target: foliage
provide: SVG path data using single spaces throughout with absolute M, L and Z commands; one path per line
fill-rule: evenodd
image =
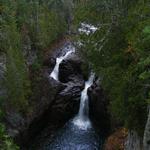
M 55 5 L 55 1 L 51 0 L 52 1 L 40 1 L 34 0 L 30 1 L 26 0 L 18 0 L 14 1 L 6 0 L 2 0 L 0 9 L 1 13 L 1 44 L 1 51 L 5 52 L 6 56 L 7 56 L 6 71 L 5 85 L 7 89 L 8 100 L 18 109 L 22 111 L 25 110 L 28 104 L 28 97 L 30 94 L 30 82 L 28 76 L 27 60 L 26 56 L 29 52 L 27 51 L 33 51 L 37 56 L 36 63 L 37 61 L 40 67 L 39 62 L 42 62 L 43 50 L 49 46 L 53 41 L 66 31 L 65 10 L 64 8 L 67 8 L 62 1 L 61 4 L 56 10 Z M 64 15 L 60 14 L 62 9 Z M 31 49 L 24 47 L 31 47 Z M 56 11 L 59 10 L 60 12 Z
M 5 132 L 5 128 L 1 123 L 0 125 L 0 149 L 3 150 L 19 150 L 18 146 L 15 145 L 12 140 L 8 135 L 7 136 Z
M 0 52 L 2 51 L 6 56 L 6 61 L 5 76 L 3 88 L 5 88 L 7 93 L 4 96 L 0 97 L 0 109 L 1 111 L 4 103 L 8 105 L 17 111 L 21 113 L 27 113 L 29 106 L 29 97 L 31 97 L 31 94 L 34 95 L 33 90 L 31 86 L 31 81 L 29 77 L 29 65 L 32 65 L 35 70 L 41 69 L 43 58 L 43 54 L 52 42 L 61 36 L 66 33 L 67 29 L 68 19 L 70 13 L 69 2 L 67 3 L 61 0 L 53 1 L 55 0 L 17 0 L 13 1 L 9 0 L 1 0 L 0 9 L 0 19 L 1 23 L 0 34 Z M 14 149 L 10 139 L 5 133 L 3 127 L 0 123 L 0 137 L 3 141 L 1 144 L 5 147 L 0 148 L 1 149 Z M 31 57 L 32 61 L 30 62 L 27 60 Z M 36 56 L 32 58 L 32 55 Z M 1 112 L 4 114 L 6 112 Z
M 26 109 L 27 103 L 26 97 L 28 93 L 29 82 L 28 80 L 27 69 L 25 64 L 25 60 L 23 56 L 23 54 L 21 50 L 21 46 L 20 35 L 17 29 L 16 19 L 14 15 L 15 7 L 12 3 L 12 7 L 8 6 L 10 5 L 4 2 L 4 3 L 3 7 L 6 9 L 3 9 L 2 14 L 2 36 L 1 41 L 3 44 L 2 50 L 6 53 L 6 68 L 5 81 L 5 85 L 7 89 L 7 94 L 9 102 L 10 103 L 14 105 L 18 110 L 22 110 L 23 111 Z
M 150 25 L 150 16 L 149 1 L 144 1 L 140 0 L 131 2 L 127 0 L 123 1 L 119 0 L 109 0 L 111 1 L 101 0 L 102 1 L 94 0 L 95 1 L 86 0 L 82 6 L 80 2 L 80 9 L 77 8 L 75 20 L 75 24 L 79 24 L 80 22 L 84 22 L 96 24 L 99 28 L 99 30 L 93 34 L 89 36 L 83 35 L 79 36 L 80 41 L 85 44 L 82 47 L 83 54 L 88 58 L 94 69 L 100 77 L 102 81 L 102 85 L 107 92 L 110 100 L 110 109 L 117 118 L 123 122 L 129 129 L 133 129 L 138 131 L 142 136 L 147 116 L 147 107 L 149 98 L 150 84 Z

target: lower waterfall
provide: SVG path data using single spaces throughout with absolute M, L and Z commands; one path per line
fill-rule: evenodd
M 79 127 L 80 128 L 86 130 L 86 129 L 91 127 L 91 123 L 89 119 L 89 99 L 88 95 L 87 91 L 88 93 L 88 89 L 93 83 L 94 77 L 94 73 L 91 73 L 90 77 L 89 77 L 88 81 L 85 82 L 85 86 L 84 89 L 81 94 L 80 105 L 79 112 L 77 116 L 73 119 L 73 123 Z

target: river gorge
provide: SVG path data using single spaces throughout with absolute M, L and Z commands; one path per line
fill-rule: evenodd
M 46 127 L 47 129 L 41 133 L 35 141 L 31 149 L 42 150 L 84 150 L 97 150 L 101 149 L 104 137 L 104 133 L 96 130 L 102 130 L 104 126 L 104 131 L 105 130 L 109 130 L 104 124 L 109 121 L 102 122 L 101 128 L 97 124 L 97 127 L 93 125 L 93 121 L 91 119 L 100 124 L 100 119 L 101 121 L 105 118 L 100 118 L 106 113 L 106 117 L 107 120 L 108 115 L 106 110 L 104 102 L 100 101 L 105 99 L 104 96 L 97 101 L 93 96 L 98 94 L 93 92 L 97 90 L 100 91 L 100 89 L 96 83 L 98 80 L 93 72 L 88 69 L 88 74 L 82 74 L 81 65 L 84 63 L 78 55 L 75 46 L 69 41 L 63 45 L 60 49 L 61 51 L 57 50 L 54 54 L 56 62 L 48 77 L 50 82 L 54 87 L 61 85 L 64 89 L 59 93 L 60 97 L 55 101 L 53 111 L 55 112 L 50 112 L 56 117 L 52 119 L 61 119 L 63 123 L 54 133 L 53 137 L 44 134 L 51 134 L 43 132 L 48 132 L 48 126 Z M 100 112 L 95 112 L 99 114 L 92 115 L 95 110 L 94 105 L 100 104 L 104 106 Z M 68 116 L 67 109 L 72 111 L 71 115 Z M 64 117 L 67 117 L 67 119 L 64 123 Z M 39 143 L 39 138 L 43 142 Z M 51 114 L 47 112 L 46 115 Z M 95 121 L 97 117 L 99 120 Z M 64 108 L 66 110 L 60 110 Z M 45 135 L 43 138 L 42 134 Z M 103 95 L 101 92 L 101 96 Z M 52 60 L 54 59 L 49 59 Z M 90 109 L 91 106 L 91 111 Z

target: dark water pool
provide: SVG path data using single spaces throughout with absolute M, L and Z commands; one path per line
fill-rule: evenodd
M 97 135 L 95 131 L 92 127 L 86 130 L 83 130 L 81 129 L 77 126 L 73 124 L 72 120 L 71 120 L 60 130 L 57 133 L 53 139 L 54 140 L 46 139 L 40 146 L 40 148 L 36 148 L 36 149 L 41 150 L 101 150 L 102 145 L 102 141 L 100 137 L 100 136 Z

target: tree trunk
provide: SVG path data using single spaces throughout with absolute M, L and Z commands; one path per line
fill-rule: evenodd
M 148 117 L 147 121 L 144 133 L 143 142 L 144 150 L 150 150 L 150 105 L 148 109 L 149 111 Z

